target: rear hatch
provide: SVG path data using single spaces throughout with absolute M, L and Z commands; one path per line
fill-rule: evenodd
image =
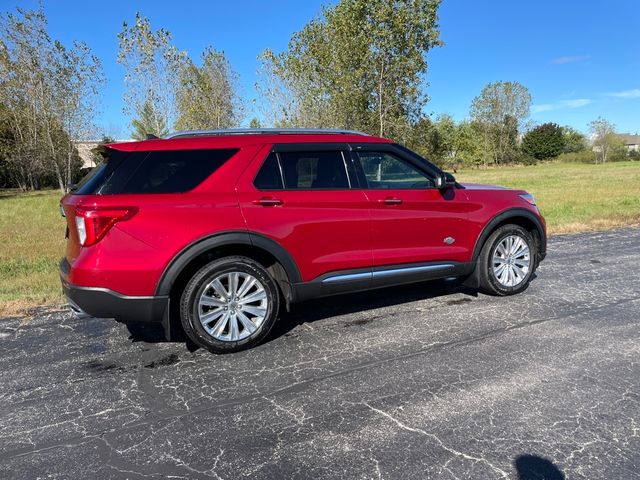
M 140 194 L 154 194 L 183 193 L 192 189 L 201 183 L 238 151 L 236 149 L 176 150 L 137 150 L 131 151 L 119 150 L 117 145 L 100 146 L 97 152 L 103 160 L 61 200 L 61 210 L 67 221 L 67 237 L 66 260 L 70 267 L 83 249 L 99 242 L 117 222 L 129 220 L 135 216 L 139 207 L 137 200 Z

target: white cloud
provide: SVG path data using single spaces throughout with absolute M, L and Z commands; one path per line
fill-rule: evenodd
M 553 110 L 555 109 L 556 105 L 552 104 L 539 104 L 537 105 L 532 105 L 531 107 L 531 111 L 535 113 Z
M 564 56 L 556 58 L 551 61 L 552 64 L 561 65 L 565 64 L 583 62 L 588 60 L 592 57 L 589 55 L 575 55 L 573 56 Z
M 592 99 L 579 99 L 563 100 L 555 103 L 543 104 L 532 105 L 531 110 L 535 113 L 562 109 L 565 108 L 579 108 L 591 104 Z
M 613 92 L 607 93 L 607 96 L 619 98 L 640 98 L 640 89 L 633 89 L 629 90 L 616 92 Z
M 562 106 L 565 106 L 569 108 L 577 108 L 582 107 L 588 105 L 593 101 L 589 99 L 574 99 L 572 100 L 566 100 L 561 102 Z

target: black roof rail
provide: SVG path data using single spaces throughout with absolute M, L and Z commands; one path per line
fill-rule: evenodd
M 297 128 L 260 128 L 256 129 L 250 128 L 236 128 L 234 129 L 191 130 L 189 131 L 181 131 L 170 133 L 162 138 L 166 139 L 183 138 L 203 136 L 217 136 L 240 135 L 251 135 L 270 134 L 274 135 L 285 134 L 348 134 L 352 135 L 369 136 L 365 133 L 351 130 L 333 129 Z

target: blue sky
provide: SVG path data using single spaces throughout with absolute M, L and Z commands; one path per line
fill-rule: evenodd
M 552 121 L 585 131 L 589 121 L 601 116 L 616 124 L 619 132 L 640 132 L 640 0 L 576 1 L 564 0 L 508 1 L 445 0 L 440 10 L 440 29 L 445 45 L 428 53 L 427 91 L 431 99 L 425 110 L 431 114 L 451 113 L 458 121 L 467 117 L 470 102 L 488 82 L 499 80 L 518 80 L 530 89 L 533 99 L 531 119 L 537 123 Z M 241 1 L 136 1 L 115 0 L 100 2 L 69 0 L 46 0 L 44 4 L 52 37 L 68 43 L 75 39 L 85 41 L 102 60 L 108 82 L 104 88 L 101 114 L 97 121 L 107 133 L 120 137 L 129 135 L 129 121 L 122 112 L 123 70 L 116 62 L 117 36 L 125 19 L 132 21 L 137 10 L 150 19 L 154 28 L 164 27 L 172 33 L 176 46 L 188 52 L 195 59 L 208 44 L 224 51 L 240 76 L 245 98 L 254 98 L 258 54 L 267 46 L 277 52 L 285 48 L 293 32 L 300 30 L 308 20 L 317 15 L 324 2 L 308 0 Z M 17 4 L 27 8 L 37 8 L 37 1 L 0 0 L 0 11 L 13 10 Z

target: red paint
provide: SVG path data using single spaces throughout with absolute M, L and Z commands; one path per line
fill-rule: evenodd
M 223 137 L 200 137 L 113 144 L 112 148 L 124 151 L 218 148 L 240 148 L 239 152 L 192 191 L 174 194 L 66 195 L 62 200 L 69 228 L 66 257 L 71 267 L 64 280 L 80 286 L 108 288 L 125 295 L 138 296 L 153 295 L 163 271 L 181 250 L 205 236 L 223 232 L 244 230 L 259 233 L 276 241 L 292 256 L 305 282 L 329 272 L 382 265 L 445 260 L 469 262 L 480 232 L 495 215 L 509 208 L 517 207 L 531 211 L 543 221 L 536 208 L 519 197 L 520 191 L 478 186 L 444 192 L 434 189 L 412 190 L 336 190 L 258 191 L 253 185 L 253 180 L 274 143 L 393 143 L 383 138 L 349 135 L 311 135 L 238 135 Z M 93 245 L 80 246 L 75 218 L 78 213 L 108 211 L 119 219 L 103 223 L 104 230 Z M 455 240 L 450 246 L 443 241 L 448 236 Z

